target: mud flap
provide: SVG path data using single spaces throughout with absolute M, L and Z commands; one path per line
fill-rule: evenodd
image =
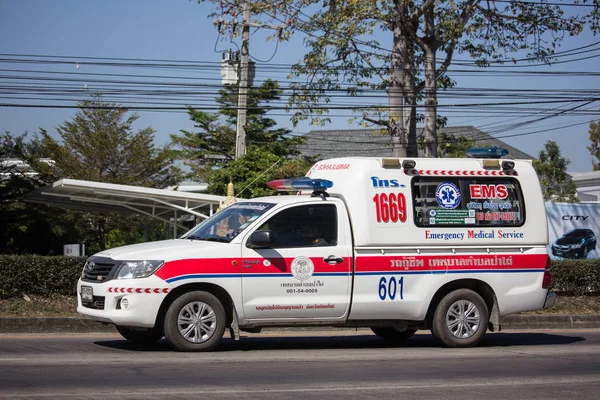
M 493 306 L 491 311 L 488 325 L 488 329 L 492 332 L 497 332 L 501 331 L 501 323 L 500 321 L 498 305 L 496 296 L 494 294 L 494 301 Z
M 234 308 L 232 315 L 233 314 L 232 322 L 231 323 L 229 327 L 229 329 L 230 337 L 235 340 L 233 341 L 238 341 L 240 338 L 240 333 L 237 321 L 237 314 Z

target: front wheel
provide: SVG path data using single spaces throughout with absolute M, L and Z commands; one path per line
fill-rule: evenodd
M 210 351 L 218 345 L 223 336 L 226 325 L 226 314 L 222 304 L 212 293 L 201 291 L 192 291 L 184 294 L 176 299 L 169 307 L 166 314 L 164 324 L 165 337 L 174 349 L 181 351 Z
M 116 328 L 119 333 L 124 338 L 131 342 L 136 344 L 149 345 L 154 343 L 161 339 L 164 335 L 160 330 L 152 329 L 138 330 L 117 325 Z
M 402 341 L 407 339 L 413 336 L 417 331 L 413 329 L 408 329 L 401 331 L 396 330 L 394 327 L 370 327 L 374 334 L 385 340 L 392 341 Z
M 435 339 L 445 347 L 471 347 L 477 345 L 486 333 L 488 325 L 489 317 L 488 307 L 480 295 L 473 291 L 468 289 L 460 289 L 447 294 L 438 305 L 435 311 L 433 318 L 431 331 Z

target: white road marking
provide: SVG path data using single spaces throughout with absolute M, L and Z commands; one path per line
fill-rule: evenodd
M 450 382 L 442 380 L 433 380 L 423 381 L 417 385 L 412 384 L 386 385 L 377 384 L 360 386 L 318 387 L 284 388 L 265 389 L 254 387 L 239 389 L 220 389 L 208 387 L 202 387 L 213 395 L 255 394 L 314 393 L 340 392 L 353 391 L 369 391 L 373 392 L 441 388 L 451 389 L 456 388 L 492 387 L 536 385 L 553 386 L 572 384 L 600 383 L 600 376 L 596 375 L 562 378 L 554 376 L 549 378 L 513 379 L 501 378 L 479 382 L 471 381 L 467 382 L 461 381 Z M 168 395 L 179 395 L 198 394 L 198 388 L 165 390 L 147 389 L 141 389 L 135 390 L 109 390 L 105 391 L 97 390 L 87 392 L 87 397 L 98 395 L 107 396 L 152 397 Z M 23 393 L 22 389 L 18 392 L 4 392 L 0 388 L 0 398 L 55 397 L 82 397 L 81 392 L 69 391 L 64 392 L 47 389 L 42 392 Z

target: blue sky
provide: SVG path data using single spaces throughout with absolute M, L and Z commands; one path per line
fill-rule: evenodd
M 213 5 L 204 3 L 199 5 L 196 0 L 96 0 L 65 0 L 55 1 L 33 0 L 0 0 L 0 53 L 5 54 L 113 58 L 179 60 L 217 62 L 221 60 L 221 54 L 214 51 L 236 47 L 225 41 L 217 42 L 217 33 L 207 16 Z M 450 117 L 448 125 L 473 125 L 487 131 L 493 131 L 495 136 L 532 155 L 536 156 L 548 139 L 557 141 L 564 156 L 571 160 L 570 171 L 588 171 L 592 170 L 591 157 L 586 147 L 589 143 L 589 119 L 600 119 L 598 101 L 582 107 L 587 113 L 583 115 L 569 115 L 547 119 L 515 129 L 497 130 L 497 126 L 528 121 L 523 115 L 505 115 L 499 118 L 472 111 L 446 114 Z M 503 89 L 511 88 L 540 89 L 600 89 L 600 78 L 596 76 L 573 75 L 559 76 L 555 74 L 524 76 L 481 74 L 474 72 L 467 74 L 450 74 L 458 83 L 458 88 Z M 44 127 L 53 135 L 57 136 L 55 128 L 73 117 L 75 109 L 10 108 L 0 106 L 0 130 L 18 134 L 26 131 L 33 133 Z M 38 66 L 0 63 L 0 68 L 18 70 L 32 69 L 62 72 L 81 80 L 75 83 L 83 89 L 87 83 L 84 73 L 116 73 L 151 75 L 173 75 L 184 78 L 196 77 L 219 82 L 220 76 L 217 68 L 192 73 L 181 70 L 152 71 L 132 68 L 126 69 L 70 64 L 62 65 Z M 274 42 L 265 42 L 265 37 L 271 32 L 253 31 L 250 49 L 251 55 L 260 60 L 272 58 L 271 64 L 293 64 L 305 53 L 300 36 L 277 47 Z M 167 143 L 170 134 L 193 128 L 185 112 L 157 112 L 141 111 L 137 128 L 152 126 L 156 131 L 157 144 Z M 599 72 L 597 57 L 586 60 L 548 66 L 521 68 L 526 71 Z M 336 129 L 355 128 L 357 125 L 348 125 L 347 118 L 333 118 L 333 122 L 323 128 L 312 127 L 305 123 L 294 128 L 281 110 L 276 118 L 280 124 L 300 133 L 313 129 Z M 578 37 L 566 39 L 559 51 L 580 47 L 600 41 L 599 37 L 587 33 Z M 263 69 L 257 72 L 257 80 L 273 77 L 285 84 L 285 73 Z M 492 102 L 488 99 L 440 98 L 440 103 Z M 557 107 L 557 113 L 581 103 L 561 104 L 549 107 Z M 467 55 L 456 55 L 455 59 L 466 60 Z M 94 89 L 92 84 L 85 89 L 92 94 Z M 33 100 L 21 100 L 17 102 L 41 103 Z M 0 103 L 7 102 L 6 97 L 0 97 Z M 581 57 L 596 55 L 588 52 Z

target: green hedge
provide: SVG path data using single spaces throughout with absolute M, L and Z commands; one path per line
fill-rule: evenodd
M 593 260 L 570 260 L 552 261 L 552 289 L 560 294 L 567 295 L 600 295 L 600 260 Z
M 59 294 L 66 295 L 75 295 L 77 281 L 81 274 L 86 257 L 76 257 L 24 255 L 0 255 L 0 298 L 20 297 L 24 294 L 43 295 Z
M 67 257 L 57 256 L 53 257 L 29 255 L 0 255 L 0 298 L 20 297 L 24 294 L 43 295 L 59 294 L 66 295 L 74 295 L 77 281 L 80 275 L 85 261 L 85 257 Z M 566 260 L 552 262 L 552 289 L 560 294 L 567 295 L 600 295 L 600 260 Z

